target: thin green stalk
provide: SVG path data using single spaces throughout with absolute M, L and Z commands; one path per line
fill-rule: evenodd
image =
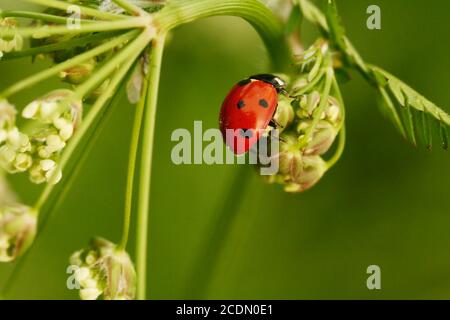
M 89 130 L 103 109 L 106 104 L 113 95 L 118 86 L 134 62 L 148 43 L 149 39 L 140 38 L 141 48 L 133 46 L 133 51 L 127 52 L 128 56 L 112 79 L 110 84 L 97 100 L 87 115 L 83 120 L 80 126 L 64 151 L 60 161 L 59 166 L 62 171 L 70 160 L 75 151 L 85 135 Z M 46 202 L 52 192 L 54 185 L 48 183 L 34 207 L 38 212 Z M 145 32 L 142 34 L 149 34 Z
M 91 45 L 103 40 L 117 36 L 122 31 L 113 31 L 111 32 L 105 32 L 88 35 L 87 36 L 74 38 L 67 41 L 60 42 L 52 44 L 35 47 L 19 51 L 6 53 L 5 52 L 2 58 L 2 61 L 30 56 L 34 56 L 38 55 L 57 51 L 62 50 L 67 50 L 76 47 L 81 47 L 87 45 Z
M 20 91 L 30 87 L 52 76 L 56 75 L 65 70 L 79 64 L 103 53 L 108 51 L 133 38 L 138 34 L 139 34 L 139 30 L 133 30 L 112 40 L 100 45 L 97 47 L 91 50 L 41 72 L 35 75 L 29 77 L 11 86 L 0 93 L 0 97 L 5 98 L 17 93 Z
M 78 34 L 96 32 L 119 30 L 137 28 L 143 28 L 147 26 L 149 22 L 149 20 L 142 17 L 130 17 L 130 18 L 118 21 L 98 22 L 80 25 L 79 28 L 69 28 L 65 25 L 51 26 L 46 25 L 41 27 L 13 28 L 4 28 L 0 29 L 0 37 L 11 37 L 15 35 L 20 35 L 24 37 L 43 38 L 49 37 L 55 35 Z
M 188 0 L 174 0 L 168 2 L 165 7 L 154 15 L 155 24 L 160 26 L 162 31 L 168 31 L 181 25 L 195 20 L 208 17 L 221 15 L 238 16 L 248 21 L 256 30 L 264 42 L 271 56 L 275 68 L 281 72 L 288 70 L 291 62 L 291 53 L 284 35 L 284 29 L 282 24 L 268 8 L 258 0 L 224 0 L 220 1 L 214 0 L 198 0 L 194 1 Z
M 341 125 L 339 129 L 339 139 L 337 148 L 333 156 L 326 162 L 327 166 L 327 170 L 333 167 L 338 161 L 341 157 L 345 148 L 346 140 L 346 133 L 345 122 L 346 114 L 344 102 L 341 91 L 340 90 L 339 85 L 335 76 L 333 76 L 332 85 L 334 93 L 341 107 L 341 115 L 342 119 L 341 121 Z
M 147 15 L 147 13 L 138 6 L 126 0 L 113 0 L 114 3 L 118 6 L 122 8 L 129 13 L 136 16 L 143 15 Z
M 137 220 L 136 253 L 137 283 L 137 299 L 142 300 L 146 298 L 147 249 L 148 237 L 148 223 L 151 183 L 152 161 L 155 125 L 157 102 L 161 68 L 162 58 L 164 49 L 165 33 L 154 40 L 151 54 L 150 65 L 149 86 L 144 118 L 143 136 L 141 144 L 142 148 L 139 186 L 139 195 L 137 212 L 138 216 Z
M 300 89 L 301 90 L 295 92 L 296 95 L 302 95 L 309 91 L 316 86 L 323 77 L 325 75 L 326 69 L 327 68 L 322 68 L 321 71 L 319 71 L 318 75 L 308 84 L 304 87 Z
M 123 49 L 117 53 L 100 68 L 93 73 L 88 79 L 76 88 L 73 98 L 78 99 L 82 99 L 90 92 L 103 82 L 115 69 L 131 56 L 132 56 L 134 52 L 141 52 L 146 46 L 149 42 L 153 36 L 153 34 L 149 29 L 145 29 L 137 38 L 130 43 Z
M 93 8 L 77 5 L 76 6 L 82 15 L 88 16 L 105 20 L 116 20 L 120 19 L 129 18 L 128 16 L 119 14 L 115 14 L 101 11 Z M 27 2 L 37 4 L 43 6 L 62 10 L 66 11 L 75 5 L 69 2 L 65 2 L 53 0 L 24 0 Z
M 132 207 L 134 181 L 136 170 L 137 155 L 139 146 L 139 141 L 147 95 L 148 85 L 148 76 L 143 82 L 141 99 L 136 107 L 135 117 L 133 126 L 132 137 L 130 145 L 129 159 L 127 175 L 126 194 L 122 238 L 118 248 L 120 250 L 125 250 L 128 242 L 130 227 Z
M 332 157 L 326 162 L 327 170 L 328 170 L 334 166 L 338 161 L 341 157 L 345 148 L 346 140 L 346 131 L 345 124 L 343 124 L 339 132 L 339 138 L 338 145 L 336 151 Z
M 5 10 L 7 11 L 4 11 L 0 12 L 0 16 L 3 18 L 7 17 L 28 18 L 30 19 L 43 21 L 53 23 L 66 24 L 67 22 L 67 17 L 63 17 L 49 14 L 35 12 L 25 11 Z M 81 24 L 82 23 L 89 23 L 96 22 L 92 20 L 80 19 Z
M 319 106 L 317 108 L 314 112 L 313 119 L 311 124 L 306 131 L 304 135 L 299 138 L 299 146 L 301 150 L 309 141 L 312 135 L 315 128 L 320 120 L 320 116 L 324 111 L 328 103 L 328 99 L 333 81 L 334 76 L 334 72 L 332 68 L 327 64 L 327 69 L 325 77 L 325 81 L 324 90 L 320 100 Z

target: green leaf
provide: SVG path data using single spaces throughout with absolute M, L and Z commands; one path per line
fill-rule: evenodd
M 298 0 L 298 4 L 305 18 L 312 23 L 316 24 L 322 28 L 323 30 L 328 32 L 329 28 L 328 27 L 327 21 L 325 17 L 321 11 L 315 6 L 307 0 Z
M 302 12 L 300 9 L 299 5 L 295 4 L 294 4 L 285 27 L 285 35 L 289 35 L 293 33 L 298 30 L 302 20 Z
M 345 38 L 345 29 L 343 25 L 337 9 L 336 2 L 333 0 L 325 0 L 325 13 L 327 24 L 329 27 L 329 33 L 331 41 L 340 49 L 345 52 L 347 49 L 347 44 Z
M 327 14 L 326 16 L 312 3 L 308 0 L 298 0 L 298 3 L 302 11 L 305 18 L 312 23 L 318 25 L 326 35 L 327 33 L 337 46 L 345 55 L 347 64 L 354 66 L 359 70 L 368 81 L 372 81 L 368 75 L 370 71 L 364 61 L 348 38 L 345 35 L 345 30 L 338 14 L 336 5 L 335 5 L 333 0 L 325 0 L 328 2 L 327 9 Z
M 424 145 L 430 150 L 432 146 L 433 126 L 437 129 L 440 134 L 443 149 L 448 149 L 448 132 L 450 125 L 450 116 L 443 110 L 421 95 L 399 79 L 387 72 L 375 66 L 369 66 L 373 72 L 375 81 L 378 81 L 378 86 L 383 102 L 381 106 L 384 114 L 389 118 L 405 137 L 414 145 L 419 144 Z

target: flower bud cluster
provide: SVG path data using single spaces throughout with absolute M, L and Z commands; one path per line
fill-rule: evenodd
M 61 171 L 58 166 L 58 161 L 60 154 L 73 134 L 81 118 L 82 110 L 82 101 L 68 101 L 73 92 L 69 90 L 56 90 L 39 99 L 34 100 L 23 109 L 21 117 L 32 120 L 33 127 L 30 134 L 26 134 L 20 131 L 15 124 L 16 120 L 16 109 L 6 101 L 0 102 L 0 164 L 3 169 L 10 173 L 24 172 L 28 170 L 30 179 L 33 183 L 40 184 L 46 182 L 54 184 L 58 183 L 62 176 Z
M 0 262 L 9 262 L 14 260 L 25 252 L 33 241 L 36 235 L 37 217 L 36 212 L 27 206 L 17 204 L 0 208 Z
M 134 299 L 136 288 L 136 273 L 132 262 L 128 254 L 124 251 L 118 250 L 116 245 L 102 238 L 94 238 L 91 243 L 90 247 L 76 252 L 70 257 L 70 264 L 77 267 L 75 274 L 75 279 L 79 285 L 80 289 L 80 298 L 83 300 L 94 300 L 101 298 L 108 300 L 129 300 Z
M 331 148 L 343 125 L 343 107 L 338 100 L 328 92 L 324 93 L 322 83 L 324 79 L 323 64 L 329 54 L 327 42 L 319 41 L 300 56 L 299 64 L 301 73 L 292 81 L 290 98 L 279 95 L 280 101 L 276 115 L 284 125 L 280 140 L 280 149 L 278 154 L 271 156 L 279 159 L 279 170 L 277 174 L 266 177 L 268 182 L 282 184 L 286 192 L 302 192 L 314 186 L 322 177 L 328 168 L 326 161 L 322 158 Z M 289 100 L 288 107 L 282 106 L 285 100 Z M 280 119 L 290 119 L 285 121 Z

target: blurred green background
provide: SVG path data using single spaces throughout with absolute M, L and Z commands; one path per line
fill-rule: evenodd
M 311 190 L 302 194 L 285 194 L 279 186 L 265 185 L 252 169 L 245 171 L 237 166 L 175 165 L 171 162 L 171 132 L 177 128 L 193 128 L 193 120 L 202 120 L 204 128 L 218 127 L 218 111 L 224 97 L 235 82 L 251 74 L 267 71 L 268 62 L 262 42 L 247 23 L 236 18 L 218 17 L 195 22 L 175 30 L 165 52 L 157 123 L 153 185 L 151 197 L 148 285 L 149 297 L 155 299 L 207 298 L 218 299 L 368 299 L 417 298 L 450 299 L 450 155 L 436 147 L 432 153 L 415 149 L 405 142 L 377 110 L 375 93 L 357 74 L 343 89 L 347 107 L 348 144 L 343 159 Z M 93 235 L 99 235 L 116 242 L 120 239 L 128 148 L 134 107 L 122 99 L 65 201 L 33 248 L 7 298 L 32 299 L 77 299 L 79 294 L 66 288 L 68 257 L 74 251 L 85 246 Z M 450 46 L 449 1 L 368 0 L 338 2 L 350 38 L 366 59 L 385 68 L 404 80 L 437 104 L 450 112 Z M 32 65 L 25 60 L 0 63 L 0 88 L 4 87 L 46 66 L 45 61 Z M 366 28 L 366 7 L 377 3 L 382 9 L 382 31 L 371 31 Z M 369 291 L 366 287 L 366 268 L 372 264 L 380 265 L 382 290 Z M 29 186 L 26 176 L 17 176 L 11 180 L 26 202 L 31 204 L 38 190 Z M 21 106 L 59 83 L 56 79 L 16 97 L 13 102 Z M 0 264 L 0 288 L 11 271 L 13 266 Z M 24 5 L 1 0 L 1 8 L 18 8 Z M 305 41 L 314 40 L 309 28 L 305 28 Z M 128 249 L 134 256 L 134 240 Z M 233 180 L 236 172 L 241 175 L 238 181 Z

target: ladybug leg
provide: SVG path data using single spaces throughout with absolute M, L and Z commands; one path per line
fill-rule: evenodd
M 286 140 L 282 138 L 282 137 L 278 135 L 277 137 L 281 142 L 285 143 L 286 141 Z M 282 126 L 278 124 L 274 121 L 274 123 L 277 129 L 278 128 L 282 128 Z M 273 135 L 273 130 L 270 130 L 269 133 L 269 135 Z
M 272 118 L 270 122 L 269 123 L 270 126 L 277 128 L 284 128 L 283 126 L 279 124 L 276 120 Z

